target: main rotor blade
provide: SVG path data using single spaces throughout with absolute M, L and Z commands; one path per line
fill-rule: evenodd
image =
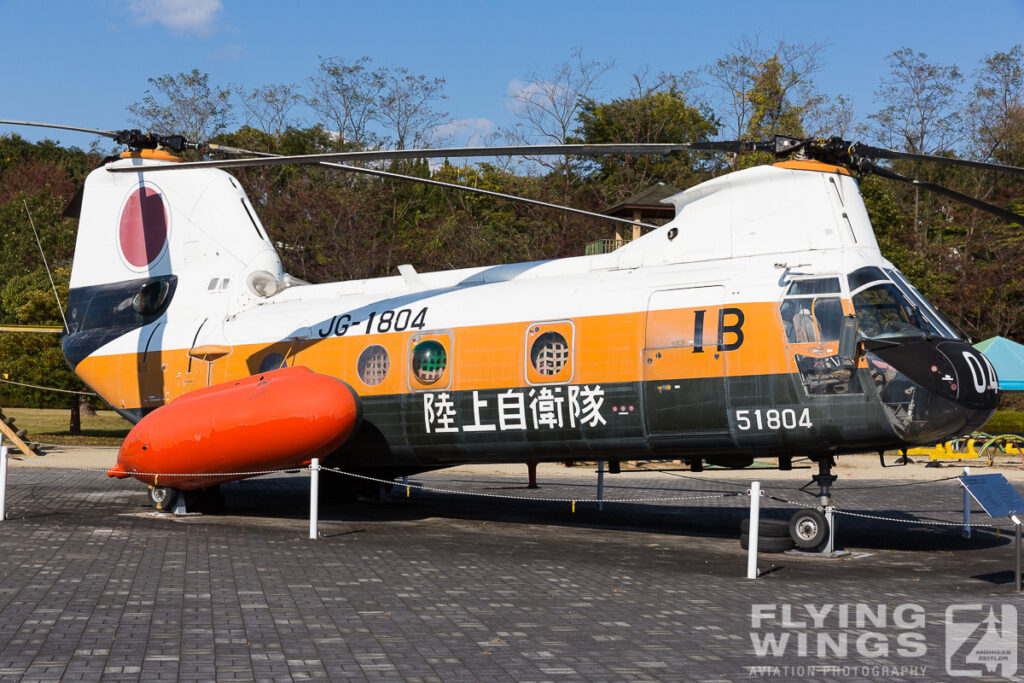
M 1018 214 L 939 185 L 905 176 L 875 164 L 865 159 L 861 159 L 857 167 L 863 171 L 873 173 L 877 175 L 927 189 L 936 193 L 964 203 L 997 216 L 1007 222 L 1024 225 L 1024 216 Z
M 903 159 L 969 167 L 1024 175 L 1024 168 L 1000 164 L 939 156 L 906 152 L 870 146 L 859 143 L 854 143 L 849 150 L 854 156 L 866 156 L 874 158 L 895 159 Z
M 396 179 L 469 192 L 524 203 L 595 218 L 653 229 L 659 227 L 650 224 L 545 202 L 473 187 L 373 169 L 352 166 L 331 162 L 320 162 L 318 166 L 333 168 L 363 174 Z M 272 158 L 277 156 L 269 153 L 259 152 L 210 143 L 207 148 L 211 151 L 220 151 L 233 154 L 247 154 L 267 158 Z
M 128 173 L 181 170 L 199 168 L 232 168 L 254 166 L 317 164 L 323 162 L 475 157 L 530 156 L 568 155 L 575 156 L 635 155 L 663 155 L 676 151 L 699 151 L 724 152 L 761 151 L 759 147 L 750 147 L 773 143 L 750 143 L 738 141 L 730 142 L 607 144 L 594 144 L 527 145 L 397 150 L 376 150 L 224 160 L 193 162 L 148 166 L 108 167 L 109 172 Z
M 29 126 L 81 132 L 107 137 L 114 139 L 118 138 L 119 132 L 115 131 L 95 129 L 57 124 L 37 122 L 14 120 L 0 119 L 0 124 L 7 125 Z

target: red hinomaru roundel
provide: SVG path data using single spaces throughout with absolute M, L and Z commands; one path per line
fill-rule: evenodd
M 133 266 L 141 268 L 150 265 L 162 253 L 167 237 L 167 219 L 166 208 L 160 194 L 155 189 L 148 187 L 141 187 L 132 193 L 123 207 L 119 227 L 119 242 L 122 253 L 127 261 Z

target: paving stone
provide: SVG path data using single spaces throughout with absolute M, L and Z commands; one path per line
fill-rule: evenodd
M 225 485 L 225 514 L 172 519 L 147 516 L 143 486 L 90 473 L 13 468 L 0 541 L 0 680 L 453 680 L 737 680 L 755 678 L 822 680 L 944 680 L 946 608 L 958 604 L 1024 607 L 1008 582 L 1014 551 L 1007 533 L 980 528 L 966 541 L 957 526 L 923 526 L 838 515 L 838 543 L 856 554 L 844 559 L 762 554 L 758 563 L 764 574 L 755 581 L 745 580 L 746 554 L 738 545 L 739 523 L 747 514 L 746 482 L 663 474 L 606 478 L 604 511 L 592 503 L 565 502 L 592 498 L 595 484 L 587 471 L 527 492 L 516 477 L 451 475 L 441 471 L 411 479 L 442 488 L 520 496 L 522 501 L 399 490 L 386 501 L 339 506 L 322 501 L 321 540 L 308 540 L 308 478 L 302 474 L 263 478 Z M 898 481 L 857 482 L 834 489 L 839 510 L 900 519 L 957 522 L 962 498 L 956 481 L 898 486 Z M 804 480 L 766 481 L 763 515 L 787 519 L 795 507 L 787 501 L 814 502 L 798 490 Z M 810 655 L 789 644 L 782 655 L 757 654 L 753 638 L 770 634 L 809 637 Z M 784 621 L 783 606 L 808 619 L 804 604 L 834 610 L 819 630 Z M 859 606 L 884 611 L 883 623 L 839 624 L 836 614 Z M 845 658 L 816 648 L 818 632 L 849 639 Z M 907 604 L 922 622 L 899 626 L 892 611 Z M 609 499 L 701 497 L 662 504 L 616 503 Z M 883 656 L 855 644 L 864 633 L 890 649 Z M 899 635 L 919 637 L 918 653 L 899 654 Z M 751 625 L 757 608 L 769 615 L 759 629 Z

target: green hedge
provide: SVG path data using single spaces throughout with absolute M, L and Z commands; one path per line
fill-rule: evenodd
M 993 416 L 979 431 L 994 435 L 1009 433 L 1018 434 L 1024 434 L 1024 412 L 1020 412 L 1013 410 L 997 410 Z

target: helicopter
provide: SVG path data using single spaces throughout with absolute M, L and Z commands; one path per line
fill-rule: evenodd
M 1024 217 L 949 189 L 900 175 L 874 160 L 901 158 L 1023 173 L 1023 168 L 902 152 L 831 138 L 606 145 L 556 145 L 361 151 L 279 157 L 161 135 L 56 126 L 106 135 L 128 149 L 90 174 L 85 184 L 70 286 L 63 354 L 79 378 L 134 425 L 108 475 L 146 482 L 154 505 L 167 509 L 176 496 L 265 472 L 308 465 L 313 457 L 345 472 L 383 481 L 458 464 L 596 460 L 663 460 L 742 467 L 759 458 L 776 458 L 782 470 L 803 456 L 815 463 L 820 508 L 800 509 L 789 525 L 800 548 L 819 547 L 825 542 L 835 456 L 932 444 L 974 430 L 989 420 L 999 400 L 996 371 L 880 252 L 856 179 L 870 173 L 920 186 L 1024 225 Z M 725 174 L 668 197 L 676 216 L 610 253 L 423 273 L 406 264 L 394 276 L 312 285 L 290 276 L 232 168 L 287 164 L 318 164 L 352 171 L 394 175 L 344 162 L 527 155 L 668 154 L 675 151 L 772 154 L 775 162 Z M 187 162 L 177 156 L 188 148 L 230 154 L 232 158 Z

